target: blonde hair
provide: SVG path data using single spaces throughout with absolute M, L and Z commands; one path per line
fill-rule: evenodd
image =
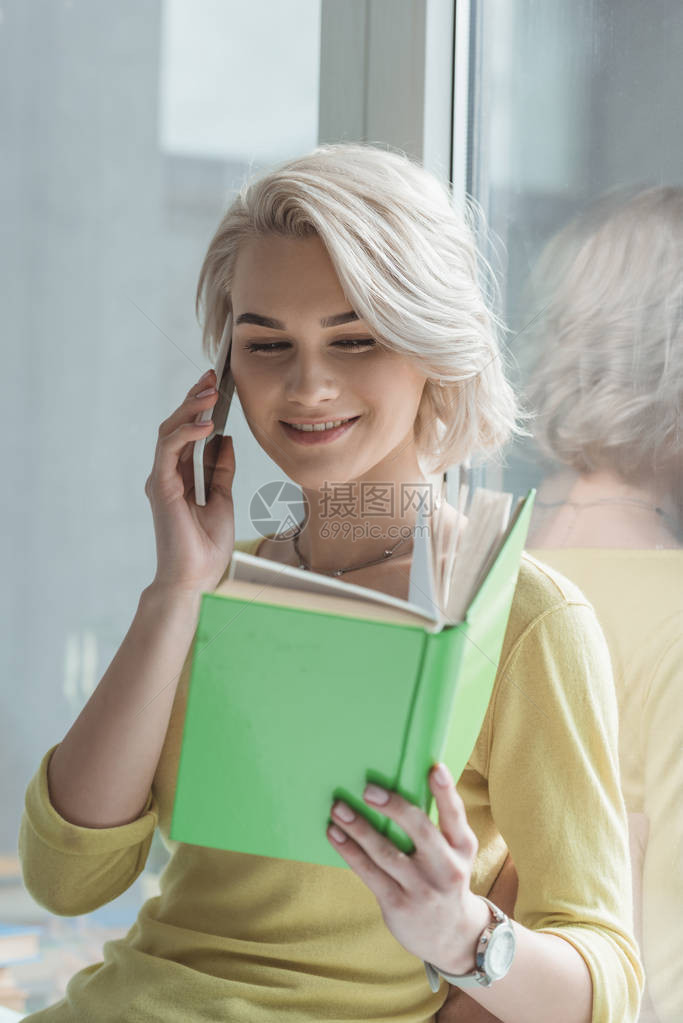
M 535 437 L 540 452 L 581 472 L 610 468 L 628 482 L 639 483 L 657 473 L 680 474 L 681 451 L 680 414 L 683 383 L 683 187 L 641 187 L 604 195 L 563 228 L 546 246 L 530 278 L 527 303 L 529 318 L 536 319 L 524 345 L 531 354 L 519 358 L 531 369 L 526 394 L 537 415 Z
M 303 239 L 317 234 L 325 246 L 342 287 L 355 312 L 369 324 L 378 341 L 395 352 L 410 357 L 427 379 L 415 422 L 416 448 L 431 472 L 439 472 L 478 453 L 495 455 L 513 433 L 526 433 L 515 420 L 525 417 L 504 374 L 504 357 L 498 336 L 505 330 L 485 296 L 487 262 L 478 253 L 471 224 L 477 211 L 471 199 L 463 215 L 458 214 L 449 191 L 429 172 L 404 154 L 361 143 L 320 144 L 310 153 L 284 163 L 260 177 L 245 182 L 222 219 L 210 243 L 200 271 L 196 300 L 197 317 L 202 301 L 205 309 L 202 349 L 213 362 L 227 315 L 232 312 L 231 289 L 236 260 L 242 243 L 255 236 L 281 235 Z M 491 272 L 487 283 L 496 285 Z

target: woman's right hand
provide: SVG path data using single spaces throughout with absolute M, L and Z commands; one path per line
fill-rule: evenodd
M 235 470 L 234 450 L 231 436 L 212 438 L 211 444 L 220 445 L 207 503 L 203 506 L 196 505 L 194 488 L 193 445 L 196 440 L 211 433 L 212 423 L 198 424 L 194 420 L 201 411 L 214 406 L 219 392 L 200 396 L 203 390 L 216 387 L 216 371 L 211 370 L 191 388 L 182 404 L 160 425 L 153 467 L 145 485 L 145 493 L 151 504 L 156 538 L 157 569 L 153 585 L 203 592 L 213 591 L 224 574 L 234 549 L 234 520 L 232 486 Z

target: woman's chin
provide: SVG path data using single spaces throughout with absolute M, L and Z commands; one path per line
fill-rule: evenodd
M 317 491 L 335 484 L 344 484 L 361 479 L 372 470 L 376 463 L 367 459 L 367 451 L 357 452 L 355 458 L 352 453 L 339 451 L 335 443 L 315 445 L 297 444 L 289 446 L 279 438 L 274 438 L 273 443 L 258 443 L 268 456 L 292 482 L 306 490 Z M 256 435 L 252 429 L 252 434 L 257 438 L 263 434 Z
M 292 467 L 288 469 L 283 467 L 283 470 L 293 482 L 304 490 L 317 491 L 334 486 L 348 483 L 357 478 L 357 474 L 347 471 L 341 466 L 337 467 L 331 461 L 329 467 L 319 466 L 314 469 L 310 468 Z M 330 494 L 331 499 L 335 496 Z

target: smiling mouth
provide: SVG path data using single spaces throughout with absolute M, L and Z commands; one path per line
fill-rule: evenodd
M 313 444 L 331 441 L 346 434 L 360 418 L 360 415 L 342 421 L 334 420 L 326 421 L 339 424 L 329 427 L 324 423 L 318 424 L 302 424 L 296 425 L 280 420 L 283 429 L 290 438 L 300 443 L 307 444 Z
M 303 422 L 298 423 L 286 421 L 280 421 L 284 425 L 301 432 L 324 432 L 339 428 L 341 426 L 360 418 L 358 415 L 353 417 L 339 418 L 331 420 L 307 423 Z

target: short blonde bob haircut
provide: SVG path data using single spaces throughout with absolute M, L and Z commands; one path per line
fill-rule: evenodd
M 526 394 L 536 416 L 535 440 L 542 454 L 582 473 L 608 469 L 634 485 L 657 478 L 666 486 L 676 487 L 683 451 L 680 420 L 683 391 L 683 187 L 640 187 L 609 192 L 584 210 L 547 243 L 530 279 L 526 308 L 534 326 L 524 346 L 532 345 L 533 357 L 520 353 L 520 362 L 530 368 Z
M 505 330 L 485 297 L 487 261 L 477 253 L 471 221 L 475 205 L 470 199 L 464 216 L 457 212 L 450 193 L 436 177 L 405 155 L 360 142 L 320 145 L 309 153 L 284 163 L 260 177 L 246 181 L 224 215 L 210 243 L 200 271 L 196 297 L 196 315 L 204 304 L 202 351 L 213 363 L 227 317 L 232 311 L 231 290 L 236 261 L 242 244 L 250 238 L 277 235 L 303 239 L 317 234 L 325 246 L 343 290 L 355 312 L 367 322 L 380 344 L 411 359 L 428 378 L 414 425 L 417 453 L 429 472 L 441 472 L 476 455 L 495 455 L 515 432 L 527 434 L 515 421 L 525 417 L 505 376 L 499 335 Z

